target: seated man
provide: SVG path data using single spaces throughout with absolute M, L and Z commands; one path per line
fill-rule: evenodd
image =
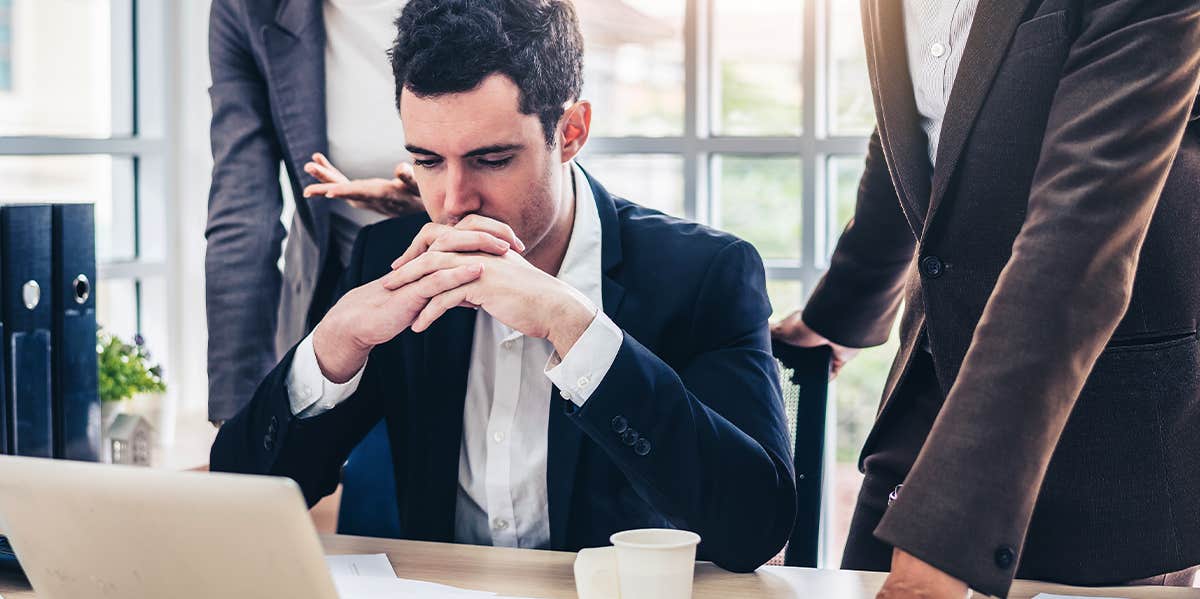
M 567 0 L 412 0 L 397 21 L 398 35 L 391 53 L 398 105 L 427 215 L 398 218 L 367 227 L 358 235 L 339 299 L 317 327 L 271 371 L 245 409 L 222 427 L 210 453 L 212 469 L 287 476 L 298 482 L 310 505 L 335 490 L 347 454 L 380 419 L 385 419 L 393 455 L 401 533 L 410 539 L 563 550 L 605 545 L 614 531 L 648 527 L 686 528 L 702 535 L 699 556 L 734 571 L 751 571 L 778 553 L 789 535 L 796 504 L 789 444 L 767 322 L 770 311 L 761 259 L 749 244 L 729 235 L 675 219 L 613 196 L 573 162 L 588 138 L 592 106 L 581 99 L 582 41 L 573 7 Z

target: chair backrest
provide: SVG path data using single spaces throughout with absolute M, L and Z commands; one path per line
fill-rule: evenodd
M 797 491 L 797 516 L 784 554 L 784 565 L 816 568 L 819 548 L 828 385 L 832 352 L 829 347 L 802 348 L 775 341 L 773 345 L 773 354 L 779 363 L 785 411 L 789 427 L 793 437 L 793 461 L 795 470 Z
M 351 453 L 342 470 L 342 491 L 338 512 L 337 533 L 342 534 L 376 537 L 401 538 L 395 478 L 389 439 L 385 422 L 379 422 Z

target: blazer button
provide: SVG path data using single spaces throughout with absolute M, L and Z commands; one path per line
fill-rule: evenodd
M 273 437 L 269 434 L 264 437 L 263 444 L 263 448 L 267 451 L 272 451 L 273 447 Z
M 624 433 L 628 428 L 628 424 L 626 419 L 622 416 L 618 415 L 613 418 L 611 422 L 611 426 L 613 431 L 619 434 Z
M 626 429 L 621 435 L 621 441 L 627 446 L 634 446 L 639 438 L 639 434 L 635 430 L 631 429 Z
M 938 278 L 944 274 L 945 267 L 941 259 L 935 256 L 927 256 L 920 261 L 920 270 L 927 278 L 934 279 Z
M 651 444 L 646 438 L 641 438 L 635 443 L 634 448 L 634 452 L 639 456 L 645 456 L 649 454 L 651 450 Z
M 994 556 L 994 559 L 997 566 L 1002 569 L 1007 569 L 1011 567 L 1015 559 L 1015 552 L 1010 546 L 1001 546 L 996 549 Z

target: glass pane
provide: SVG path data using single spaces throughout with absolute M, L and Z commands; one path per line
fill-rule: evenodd
M 681 0 L 576 0 L 575 5 L 580 19 L 586 46 L 583 96 L 592 101 L 594 108 L 592 136 L 673 136 L 683 134 L 684 78 L 683 23 L 685 2 Z
M 801 208 L 801 160 L 797 157 L 717 156 L 714 160 L 713 171 L 715 179 L 712 187 L 716 193 L 717 217 L 716 224 L 720 228 L 733 233 L 754 244 L 764 259 L 776 259 L 796 261 L 800 259 L 802 213 Z
M 767 282 L 767 290 L 773 311 L 770 318 L 772 321 L 781 319 L 789 315 L 803 306 L 803 286 L 801 282 L 794 280 L 774 279 Z
M 867 70 L 859 3 L 841 0 L 829 2 L 829 81 L 830 131 L 836 135 L 868 135 L 874 126 L 874 111 Z
M 595 155 L 580 159 L 580 164 L 610 192 L 636 203 L 679 217 L 685 216 L 683 184 L 683 160 L 681 156 L 662 154 L 625 154 L 621 155 Z
M 736 136 L 776 136 L 799 135 L 801 131 L 802 82 L 802 42 L 804 2 L 797 0 L 715 0 L 713 20 L 714 38 L 712 42 L 714 60 L 713 89 L 714 129 L 718 134 Z
M 135 281 L 131 279 L 110 279 L 101 277 L 96 286 L 96 304 L 98 325 L 111 334 L 116 335 L 127 342 L 131 342 L 138 331 L 137 313 L 138 295 Z
M 96 204 L 96 226 L 97 258 L 100 263 L 135 258 L 134 228 L 133 159 L 99 155 L 80 155 L 76 156 L 0 156 L 0 179 L 6 183 L 0 190 L 0 203 L 34 203 L 91 202 Z
M 865 165 L 863 157 L 833 157 L 828 160 L 827 194 L 830 208 L 830 216 L 827 255 L 831 255 L 839 235 L 849 223 L 854 214 L 859 184 Z
M 113 88 L 111 24 L 112 24 L 111 0 L 0 0 L 0 135 L 43 135 L 107 137 L 113 133 L 112 97 Z

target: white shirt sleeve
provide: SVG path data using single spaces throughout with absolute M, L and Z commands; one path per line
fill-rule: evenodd
M 294 353 L 291 369 L 288 374 L 286 383 L 292 414 L 303 418 L 307 418 L 319 415 L 331 409 L 350 396 L 357 390 L 365 368 L 365 364 L 349 381 L 339 384 L 331 382 L 323 374 L 317 361 L 311 332 L 298 346 Z
M 545 374 L 560 391 L 563 397 L 580 406 L 584 404 L 609 371 L 621 347 L 624 333 L 602 310 L 598 310 L 594 319 L 565 357 L 560 357 L 555 351 L 551 354 L 546 367 Z

